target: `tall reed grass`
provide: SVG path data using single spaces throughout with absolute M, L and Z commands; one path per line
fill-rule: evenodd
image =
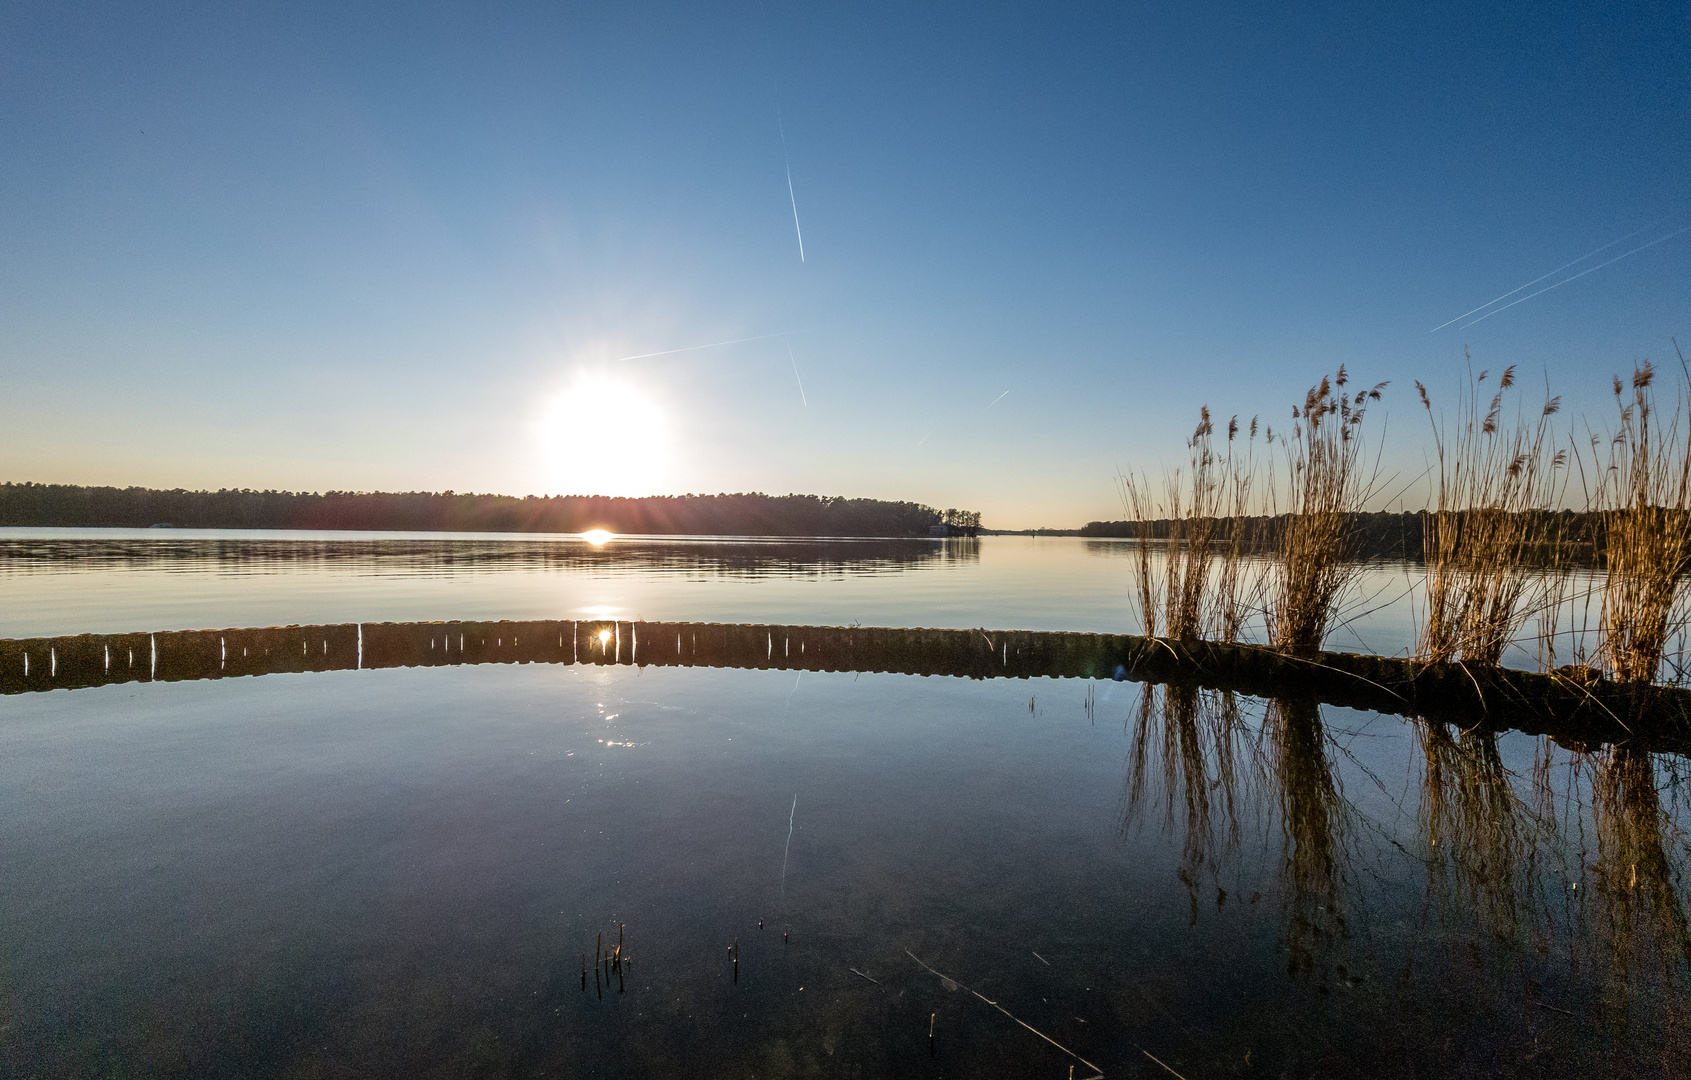
M 1671 413 L 1664 414 L 1656 398 L 1656 372 L 1648 360 L 1632 372 L 1630 401 L 1620 378 L 1614 379 L 1613 390 L 1619 412 L 1619 427 L 1609 439 L 1601 469 L 1597 473 L 1593 501 L 1603 520 L 1600 544 L 1605 574 L 1599 658 L 1615 680 L 1646 683 L 1656 678 L 1683 599 L 1686 570 L 1691 567 L 1691 443 L 1683 426 L 1684 394 L 1679 394 Z M 1594 464 L 1602 451 L 1597 435 L 1590 440 Z M 1683 388 L 1691 385 L 1682 355 Z
M 1270 643 L 1291 654 L 1319 651 L 1339 601 L 1361 572 L 1354 556 L 1354 520 L 1373 490 L 1378 473 L 1364 455 L 1361 427 L 1368 404 L 1379 401 L 1386 382 L 1351 395 L 1344 365 L 1333 378 L 1325 377 L 1307 392 L 1302 408 L 1293 407 L 1291 436 L 1280 436 L 1285 468 L 1285 513 L 1277 518 L 1277 558 L 1272 569 L 1266 614 Z
M 1414 384 L 1432 427 L 1437 463 L 1435 505 L 1423 519 L 1425 615 L 1417 640 L 1417 657 L 1430 662 L 1462 661 L 1495 667 L 1524 621 L 1547 602 L 1560 603 L 1556 576 L 1528 567 L 1524 558 L 1529 547 L 1549 545 L 1552 562 L 1560 558 L 1559 537 L 1543 535 L 1541 524 L 1562 493 L 1568 451 L 1556 449 L 1552 418 L 1559 410 L 1559 398 L 1548 396 L 1534 418 L 1518 410 L 1513 418 L 1504 417 L 1506 395 L 1515 385 L 1515 367 L 1504 369 L 1488 404 L 1483 397 L 1489 372 L 1483 370 L 1460 394 L 1454 428 L 1434 414 L 1432 401 L 1423 383 Z
M 1134 567 L 1136 603 L 1145 635 L 1189 639 L 1205 636 L 1237 641 L 1248 611 L 1248 583 L 1241 569 L 1250 541 L 1248 537 L 1256 463 L 1254 447 L 1259 425 L 1253 417 L 1243 441 L 1238 416 L 1229 419 L 1224 446 L 1217 448 L 1215 427 L 1206 405 L 1188 442 L 1188 466 L 1164 474 L 1159 498 L 1148 475 L 1136 472 L 1117 476 L 1122 505 L 1136 525 Z
M 1629 388 L 1614 380 L 1619 426 L 1576 454 L 1560 445 L 1558 396 L 1530 408 L 1519 401 L 1515 367 L 1473 375 L 1458 395 L 1453 419 L 1444 419 L 1423 383 L 1415 384 L 1431 426 L 1436 457 L 1431 504 L 1422 519 L 1425 596 L 1413 654 L 1422 661 L 1497 666 L 1536 614 L 1541 667 L 1557 668 L 1557 637 L 1570 604 L 1577 552 L 1596 561 L 1603 573 L 1595 659 L 1616 681 L 1647 682 L 1658 678 L 1671 643 L 1691 635 L 1684 608 L 1691 553 L 1691 370 L 1680 357 L 1684 380 L 1671 408 L 1658 401 L 1657 372 L 1647 361 L 1634 371 Z M 1134 601 L 1145 635 L 1238 641 L 1259 613 L 1268 645 L 1294 655 L 1319 651 L 1346 596 L 1360 575 L 1358 522 L 1367 503 L 1378 496 L 1379 460 L 1363 437 L 1365 418 L 1387 383 L 1353 391 L 1343 365 L 1308 391 L 1285 433 L 1263 426 L 1264 451 L 1258 456 L 1259 421 L 1228 421 L 1224 443 L 1207 405 L 1186 444 L 1187 464 L 1159 478 L 1135 471 L 1117 476 L 1122 504 L 1134 526 Z M 1579 464 L 1589 516 L 1574 522 L 1563 512 L 1573 463 Z

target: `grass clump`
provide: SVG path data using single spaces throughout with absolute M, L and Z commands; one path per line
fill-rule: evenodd
M 1416 648 L 1418 658 L 1431 662 L 1463 661 L 1495 667 L 1523 621 L 1550 596 L 1555 575 L 1529 569 L 1524 558 L 1528 548 L 1551 542 L 1541 528 L 1559 495 L 1567 451 L 1555 450 L 1552 417 L 1559 411 L 1559 399 L 1548 397 L 1535 418 L 1518 412 L 1512 423 L 1503 417 L 1506 394 L 1515 385 L 1514 366 L 1504 369 L 1488 404 L 1481 406 L 1489 372 L 1482 370 L 1461 395 L 1454 431 L 1434 416 L 1431 399 L 1420 381 L 1415 386 L 1431 421 L 1437 458 L 1436 503 L 1422 519 L 1426 609 Z
M 1380 399 L 1385 382 L 1353 395 L 1345 389 L 1349 378 L 1342 364 L 1335 377 L 1325 377 L 1307 392 L 1303 405 L 1292 409 L 1292 436 L 1280 436 L 1286 463 L 1286 513 L 1277 519 L 1277 557 L 1271 572 L 1266 613 L 1270 644 L 1293 654 L 1318 652 L 1338 603 L 1361 571 L 1353 557 L 1354 521 L 1372 491 L 1374 475 L 1367 472 L 1360 433 L 1367 405 Z
M 1683 399 L 1664 417 L 1655 397 L 1656 372 L 1647 360 L 1632 374 L 1630 401 L 1620 377 L 1614 378 L 1613 391 L 1620 411 L 1618 431 L 1608 441 L 1606 466 L 1598 473 L 1593 502 L 1601 517 L 1600 549 L 1605 573 L 1599 659 L 1615 680 L 1646 683 L 1656 678 L 1673 628 L 1691 558 L 1691 448 L 1681 424 Z M 1591 437 L 1593 460 L 1600 450 L 1598 437 Z
M 1216 448 L 1216 428 L 1206 405 L 1188 442 L 1188 468 L 1165 473 L 1159 499 L 1148 476 L 1134 472 L 1117 476 L 1124 509 L 1135 522 L 1136 549 L 1134 555 L 1135 597 L 1145 635 L 1191 640 L 1207 635 L 1231 642 L 1238 639 L 1247 609 L 1242 561 L 1247 553 L 1257 420 L 1250 421 L 1246 445 L 1241 446 L 1239 418 L 1235 415 L 1227 425 L 1225 446 Z

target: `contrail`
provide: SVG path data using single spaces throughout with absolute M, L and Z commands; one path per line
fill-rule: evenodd
M 1007 389 L 996 398 L 983 410 L 983 414 L 988 411 L 1012 391 Z M 931 436 L 939 430 L 940 425 L 933 428 L 919 440 L 915 447 L 920 448 Z
M 775 333 L 694 346 L 627 356 L 614 361 L 618 363 L 630 360 L 654 357 L 713 348 L 740 343 L 787 336 L 783 333 Z
M 1567 269 L 1662 223 L 1676 215 L 1668 214 L 1559 267 L 1527 283 L 1469 311 L 1433 328 L 1429 333 L 1435 332 L 1472 315 Z
M 802 240 L 802 231 L 800 227 L 790 167 L 790 161 L 784 135 L 784 125 L 781 114 L 779 100 L 777 100 L 777 107 L 778 129 L 783 150 L 784 163 L 798 242 L 798 246 L 801 257 L 801 263 L 805 263 L 805 258 Z M 777 99 L 779 95 L 779 88 L 777 83 Z
M 784 905 L 784 884 L 787 867 L 787 858 L 790 851 L 790 844 L 793 831 L 793 823 L 796 812 L 796 804 L 797 798 L 795 794 L 789 821 L 789 834 L 784 852 L 781 885 L 782 901 Z
M 1691 230 L 1690 224 L 1574 275 L 1530 294 L 1485 314 L 1460 327 L 1465 329 L 1520 303 L 1571 282 L 1590 273 L 1687 232 Z
M 801 394 L 801 400 L 808 409 L 808 403 L 802 383 L 802 379 L 799 374 L 790 344 L 788 340 L 787 345 L 789 356 Z

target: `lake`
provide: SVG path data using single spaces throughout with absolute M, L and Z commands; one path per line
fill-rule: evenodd
M 780 1076 L 1684 1075 L 1687 1068 L 1686 770 L 1684 758 L 1238 694 L 1080 678 L 946 678 L 850 671 L 527 663 L 327 671 L 14 694 L 0 698 L 0 1060 L 7 1075 Z M 621 538 L 599 548 L 568 537 L 0 529 L 0 638 L 302 624 L 546 618 L 1132 632 L 1128 544 L 1065 537 L 896 542 Z M 1414 567 L 1369 566 L 1334 647 L 1402 654 L 1413 639 Z

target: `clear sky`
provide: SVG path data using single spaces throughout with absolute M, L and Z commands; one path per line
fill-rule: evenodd
M 1573 413 L 1606 416 L 1608 375 L 1691 342 L 1691 231 L 1633 250 L 1691 224 L 1691 24 L 1686 3 L 1166 4 L 648 4 L 11 3 L 0 6 L 0 479 L 149 485 L 628 494 L 752 490 L 903 498 L 982 510 L 990 526 L 1069 525 L 1121 514 L 1112 479 L 1119 468 L 1178 462 L 1198 408 L 1281 417 L 1318 376 L 1345 361 L 1367 383 L 1389 378 L 1387 466 L 1408 475 L 1421 469 L 1425 424 L 1410 382 L 1452 392 L 1468 345 L 1477 365 L 1546 373 Z M 1429 329 L 1606 244 L 1619 242 L 1508 301 L 1623 254 L 1627 257 L 1470 325 Z M 740 338 L 730 346 L 621 359 Z

